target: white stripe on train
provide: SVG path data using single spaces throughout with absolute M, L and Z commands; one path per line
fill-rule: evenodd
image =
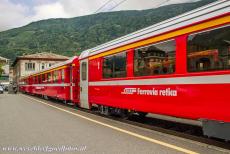
M 215 75 L 209 76 L 211 75 L 207 76 L 198 76 L 180 77 L 162 78 L 141 79 L 123 80 L 104 81 L 89 82 L 89 86 L 98 86 L 117 85 L 168 85 L 187 84 L 230 84 L 230 75 Z M 57 84 L 59 83 L 55 84 L 41 84 L 23 85 L 24 86 L 35 86 L 42 87 L 40 86 L 55 87 L 60 87 L 70 86 L 70 84 L 68 83 Z
M 70 86 L 70 84 L 68 83 L 57 84 L 59 83 L 55 84 L 39 84 L 25 85 L 20 85 L 23 86 L 31 86 L 42 87 L 46 87 L 44 86 L 49 87 L 63 87 Z
M 208 76 L 198 76 L 180 77 L 162 78 L 141 79 L 123 80 L 107 81 L 89 82 L 90 87 L 91 86 L 98 86 L 117 85 L 168 85 L 187 84 L 229 84 L 230 82 L 230 75 L 210 75 Z

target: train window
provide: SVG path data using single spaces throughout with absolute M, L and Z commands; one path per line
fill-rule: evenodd
M 127 55 L 126 57 L 126 52 L 121 52 L 123 53 L 119 53 L 111 56 L 104 57 L 103 62 L 103 77 L 106 78 L 111 78 L 126 77 L 126 59 Z
M 230 69 L 230 27 L 228 24 L 228 26 L 217 29 L 215 29 L 196 34 L 189 35 L 187 41 L 187 67 L 189 72 L 197 72 L 206 71 L 219 70 L 223 70 Z
M 86 62 L 82 62 L 82 75 L 81 73 L 82 81 L 88 80 L 87 79 L 87 63 Z
M 35 77 L 31 77 L 31 81 L 32 79 L 31 84 L 33 84 L 35 83 Z
M 112 56 L 106 56 L 108 57 L 104 57 L 103 62 L 103 77 L 106 78 L 111 78 L 114 76 L 112 75 L 113 65 Z
M 64 69 L 62 69 L 61 72 L 61 79 L 63 83 L 65 79 Z
M 38 84 L 42 83 L 41 82 L 41 75 L 38 75 Z
M 37 76 L 34 76 L 34 84 L 37 84 Z
M 52 77 L 51 73 L 48 73 L 47 76 L 47 82 L 49 82 L 50 83 L 52 79 Z
M 175 40 L 170 40 L 170 41 L 154 44 L 144 47 L 140 48 L 135 50 L 134 57 L 134 75 L 137 76 L 146 76 L 153 75 L 166 74 L 170 74 L 175 72 Z
M 56 71 L 58 70 L 54 71 L 53 78 L 53 82 L 57 82 L 58 80 L 58 71 Z
M 42 74 L 42 83 L 45 83 L 46 82 L 45 75 L 46 74 Z

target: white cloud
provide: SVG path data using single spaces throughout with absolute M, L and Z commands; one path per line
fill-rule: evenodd
M 114 9 L 115 10 L 138 10 L 149 9 L 159 7 L 165 5 L 180 3 L 185 3 L 198 1 L 200 0 L 140 0 L 142 1 L 138 0 L 128 0 L 126 1 Z M 122 0 L 117 0 L 117 2 L 122 2 Z
M 35 11 L 33 12 L 35 12 L 33 16 L 28 17 L 31 21 L 35 21 L 43 19 L 56 18 L 67 18 L 71 16 L 67 13 L 65 11 L 63 7 L 60 2 L 54 2 L 56 3 L 45 4 L 37 6 L 35 6 L 33 10 Z
M 0 31 L 3 30 L 12 28 L 16 26 L 21 26 L 25 24 L 25 19 L 26 21 L 24 14 L 26 14 L 27 10 L 27 8 L 22 6 L 22 5 L 17 4 L 13 4 L 11 3 L 7 0 L 0 0 L 0 11 L 1 9 L 0 18 Z
M 25 25 L 33 21 L 36 21 L 44 19 L 55 18 L 66 18 L 86 15 L 94 13 L 94 12 L 109 0 L 35 0 L 34 5 L 25 5 L 25 3 L 14 3 L 9 0 L 0 0 L 0 31 L 20 26 Z M 192 2 L 200 0 L 140 0 L 128 0 L 123 3 L 114 9 L 113 11 L 122 10 L 138 10 L 154 8 L 163 5 L 171 4 L 175 3 Z M 107 11 L 109 10 L 124 0 L 112 0 L 114 1 L 102 8 L 101 11 Z
M 109 0 L 59 0 L 63 7 L 66 13 L 67 12 L 70 16 L 71 17 L 86 15 L 94 13 L 97 9 L 108 1 Z

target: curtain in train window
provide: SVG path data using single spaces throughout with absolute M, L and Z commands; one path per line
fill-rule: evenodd
M 111 78 L 126 77 L 127 72 L 126 69 L 126 52 L 121 52 L 123 53 L 119 53 L 114 55 L 104 57 L 103 62 L 103 78 Z
M 229 25 L 224 27 L 207 31 L 201 33 L 189 35 L 187 41 L 187 67 L 189 72 L 197 72 L 206 71 L 219 70 L 223 70 L 230 69 L 230 27 Z
M 146 76 L 153 75 L 166 74 L 170 74 L 175 72 L 175 40 L 170 40 L 170 41 L 154 44 L 144 47 L 140 48 L 135 50 L 134 57 L 134 75 L 137 76 Z

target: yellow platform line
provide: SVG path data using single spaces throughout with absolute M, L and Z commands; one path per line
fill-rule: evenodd
M 167 143 L 151 138 L 145 136 L 132 132 L 116 127 L 99 121 L 89 118 L 79 114 L 75 113 L 72 112 L 58 107 L 44 102 L 27 96 L 23 95 L 22 96 L 38 102 L 51 107 L 59 110 L 70 114 L 78 117 L 92 122 L 98 124 L 112 129 L 118 131 L 135 137 L 140 139 L 154 143 L 169 148 L 185 153 L 192 154 L 197 154 L 199 153 L 183 148 Z

